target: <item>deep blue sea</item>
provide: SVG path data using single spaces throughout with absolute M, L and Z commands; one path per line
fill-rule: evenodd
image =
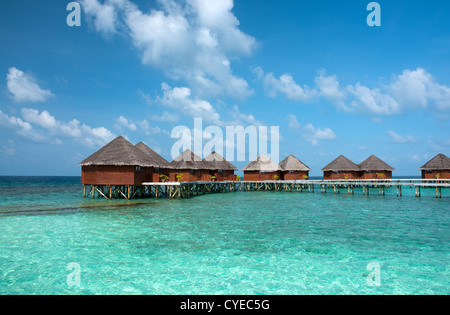
M 395 189 L 386 191 L 386 197 L 375 195 L 365 196 L 358 189 L 354 195 L 327 193 L 241 192 L 201 196 L 186 200 L 138 200 L 130 202 L 122 200 L 84 199 L 79 177 L 0 177 L 0 294 L 245 294 L 272 295 L 327 294 L 450 294 L 450 245 L 450 190 L 443 190 L 441 199 L 436 199 L 433 190 L 423 191 L 423 198 L 415 198 L 413 190 L 404 189 L 402 198 L 395 197 Z

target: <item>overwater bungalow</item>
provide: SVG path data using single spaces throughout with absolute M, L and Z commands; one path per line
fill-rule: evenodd
M 433 158 L 420 168 L 422 175 L 422 179 L 450 179 L 450 158 L 443 154 L 439 154 Z
M 83 161 L 78 166 L 82 166 L 81 179 L 82 184 L 89 185 L 126 185 L 139 186 L 147 179 L 145 169 L 155 167 L 149 156 L 138 149 L 123 137 L 120 136 L 103 147 Z
M 329 164 L 322 169 L 324 180 L 350 179 L 359 179 L 361 170 L 360 171 L 360 166 L 354 163 L 344 156 L 340 155 L 339 157 L 334 160 Z
M 168 178 L 170 174 L 170 170 L 172 167 L 170 163 L 152 149 L 142 142 L 139 142 L 135 147 L 142 152 L 148 157 L 148 163 L 152 167 L 145 167 L 143 170 L 145 174 L 145 182 L 160 182 L 165 179 L 160 176 L 164 174 Z
M 268 157 L 262 154 L 256 159 L 245 166 L 242 170 L 244 173 L 244 181 L 257 181 L 276 180 L 281 179 L 282 171 L 279 165 L 273 161 Z
M 287 158 L 282 161 L 279 165 L 282 170 L 281 180 L 302 180 L 309 179 L 309 173 L 311 169 L 293 155 L 289 155 Z
M 236 179 L 235 171 L 239 170 L 219 154 L 214 151 L 210 155 L 206 157 L 203 161 L 209 168 L 211 177 L 213 175 L 216 181 L 235 181 Z
M 175 159 L 171 163 L 172 169 L 168 172 L 170 173 L 169 178 L 170 181 L 188 182 L 207 181 L 211 181 L 210 168 L 200 157 L 190 150 L 188 149 L 181 154 Z
M 396 170 L 374 155 L 372 155 L 361 163 L 359 164 L 361 172 L 360 176 L 362 180 L 363 179 L 392 179 L 392 172 Z

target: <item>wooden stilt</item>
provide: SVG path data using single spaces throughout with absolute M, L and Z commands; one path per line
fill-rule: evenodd
M 94 189 L 99 193 L 99 198 L 100 196 L 100 195 L 104 197 L 105 199 L 109 199 L 103 192 L 103 191 L 97 188 Z
M 119 198 L 123 198 L 130 200 L 137 198 L 154 197 L 157 199 L 164 198 L 173 199 L 190 198 L 196 196 L 217 193 L 227 193 L 239 191 L 255 191 L 294 192 L 302 192 L 306 190 L 313 194 L 317 184 L 321 193 L 326 194 L 328 188 L 333 189 L 334 194 L 340 194 L 340 188 L 347 189 L 348 195 L 354 195 L 354 187 L 361 188 L 363 195 L 369 196 L 371 186 L 379 189 L 379 196 L 386 196 L 386 189 L 395 186 L 397 197 L 401 197 L 404 183 L 396 182 L 382 182 L 376 181 L 294 181 L 288 181 L 242 182 L 195 182 L 171 184 L 144 183 L 143 185 L 95 185 L 83 184 L 83 197 L 102 198 L 108 199 Z M 412 181 L 406 184 L 406 187 L 412 186 L 415 190 L 415 197 L 421 197 L 421 188 L 430 188 L 436 190 L 436 198 L 442 198 L 442 188 L 447 189 L 450 187 L 446 182 L 442 183 L 431 182 L 427 183 L 422 182 L 416 183 Z

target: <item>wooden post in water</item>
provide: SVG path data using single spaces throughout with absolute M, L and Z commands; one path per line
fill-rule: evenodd
M 401 197 L 402 195 L 402 186 L 398 185 L 396 186 L 397 190 L 397 197 Z
M 366 185 L 361 186 L 363 187 L 363 194 L 368 195 L 369 195 L 369 187 L 370 186 Z

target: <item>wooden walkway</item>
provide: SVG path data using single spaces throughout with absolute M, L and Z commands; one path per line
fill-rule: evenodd
M 144 183 L 140 186 L 116 186 L 94 185 L 84 185 L 84 197 L 112 199 L 123 198 L 128 200 L 146 198 L 153 198 L 184 199 L 207 194 L 218 193 L 229 193 L 239 191 L 269 191 L 292 192 L 307 192 L 314 193 L 316 190 L 323 194 L 331 192 L 335 194 L 345 193 L 353 195 L 357 189 L 362 190 L 362 195 L 377 194 L 384 197 L 386 193 L 386 189 L 395 188 L 396 196 L 401 197 L 405 187 L 413 189 L 415 197 L 421 197 L 424 189 L 432 190 L 436 192 L 436 198 L 442 198 L 442 189 L 450 189 L 450 180 L 395 179 L 389 180 L 384 179 L 380 180 L 325 180 L 275 181 L 246 181 L 200 182 L 184 183 L 176 182 L 154 183 Z

